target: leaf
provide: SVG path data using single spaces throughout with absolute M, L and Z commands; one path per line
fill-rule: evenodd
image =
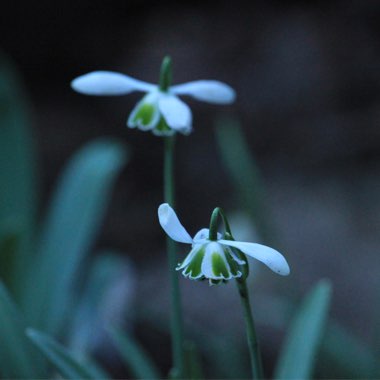
M 30 126 L 28 120 L 26 98 L 19 78 L 11 63 L 4 55 L 0 53 L 0 178 L 0 228 L 8 233 L 16 233 L 20 235 L 19 245 L 13 259 L 7 286 L 11 288 L 13 294 L 17 294 L 22 291 L 23 287 L 20 279 L 24 277 L 24 270 L 28 267 L 31 257 L 30 251 L 31 241 L 34 231 L 37 207 L 36 184 L 36 168 L 34 146 Z
M 125 151 L 120 144 L 112 140 L 99 140 L 88 144 L 83 148 L 70 160 L 59 181 L 44 223 L 36 257 L 28 278 L 29 288 L 23 303 L 25 312 L 30 316 L 29 323 L 55 336 L 60 330 L 69 311 L 72 289 L 78 270 L 96 237 L 107 205 L 111 195 L 112 186 L 125 160 Z
M 331 363 L 333 368 L 339 371 L 337 374 L 332 374 L 335 376 L 342 375 L 346 378 L 371 378 L 378 362 L 378 361 L 373 351 L 367 346 L 336 321 L 330 321 L 327 327 L 326 335 L 322 345 L 321 350 L 323 353 L 324 362 Z
M 9 294 L 3 284 L 0 281 L 0 371 L 3 378 L 46 378 L 45 367 L 40 357 L 35 354 L 32 346 L 26 338 L 24 334 L 25 326 L 24 322 L 21 316 Z
M 76 312 L 73 321 L 72 330 L 69 342 L 69 346 L 80 352 L 84 353 L 96 350 L 104 338 L 105 328 L 109 325 L 121 320 L 126 321 L 132 314 L 132 300 L 135 294 L 136 278 L 134 268 L 124 255 L 109 251 L 105 251 L 97 255 L 89 264 L 89 271 L 85 286 L 76 303 Z
M 198 350 L 194 342 L 187 341 L 184 343 L 185 365 L 187 378 L 191 380 L 196 380 L 205 378 L 202 367 L 200 355 Z
M 222 119 L 217 124 L 215 131 L 222 158 L 232 182 L 238 194 L 243 209 L 246 210 L 254 222 L 260 237 L 268 244 L 273 243 L 274 235 L 273 228 L 267 216 L 267 211 L 265 205 L 265 193 L 257 164 L 243 134 L 240 124 L 236 120 L 230 119 Z
M 132 373 L 132 376 L 137 379 L 161 379 L 162 377 L 151 359 L 148 355 L 131 336 L 115 328 L 110 328 L 109 331 L 111 337 L 126 365 Z
M 276 368 L 275 375 L 275 379 L 309 379 L 312 374 L 316 358 L 321 342 L 327 320 L 331 296 L 331 285 L 329 281 L 325 280 L 321 280 L 304 299 L 295 316 L 292 322 L 284 343 Z
M 0 277 L 5 284 L 12 284 L 13 268 L 16 254 L 19 247 L 20 241 L 20 235 L 12 232 L 6 231 L 0 231 Z
M 66 379 L 89 379 L 110 378 L 110 376 L 102 372 L 104 371 L 99 372 L 94 366 L 82 363 L 75 358 L 73 354 L 60 344 L 47 335 L 28 327 L 26 334 L 35 345 L 44 355 L 62 376 Z

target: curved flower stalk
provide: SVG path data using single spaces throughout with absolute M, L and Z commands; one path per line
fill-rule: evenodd
M 190 133 L 192 129 L 192 114 L 190 109 L 183 101 L 179 99 L 178 95 L 187 95 L 204 102 L 219 104 L 228 104 L 233 102 L 235 98 L 235 92 L 231 87 L 224 83 L 214 80 L 200 80 L 172 86 L 170 85 L 171 77 L 166 81 L 166 85 L 157 85 L 138 80 L 121 73 L 109 71 L 95 71 L 78 77 L 71 82 L 71 87 L 76 91 L 83 94 L 99 96 L 102 95 L 108 96 L 125 95 L 135 91 L 145 92 L 146 94 L 137 104 L 132 111 L 127 122 L 128 127 L 133 128 L 137 128 L 143 131 L 152 131 L 155 135 L 166 136 L 179 132 L 186 135 Z
M 210 239 L 210 230 L 206 228 L 202 229 L 192 238 L 180 222 L 174 210 L 166 203 L 159 205 L 158 214 L 160 225 L 171 239 L 177 242 L 191 244 L 192 248 L 190 252 L 185 259 L 176 269 L 181 270 L 184 276 L 194 280 L 208 279 L 211 284 L 215 284 L 229 280 L 233 278 L 239 278 L 243 275 L 246 263 L 246 256 L 252 257 L 263 263 L 276 273 L 284 276 L 290 273 L 289 265 L 281 253 L 271 248 L 260 244 L 236 241 L 223 239 L 221 234 L 218 233 L 215 240 Z

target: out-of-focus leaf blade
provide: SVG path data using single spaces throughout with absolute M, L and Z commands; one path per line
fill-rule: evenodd
M 325 374 L 330 377 L 333 376 L 335 377 L 339 375 L 345 378 L 371 378 L 373 375 L 373 370 L 378 363 L 378 359 L 368 346 L 367 346 L 336 321 L 332 321 L 328 324 L 325 337 L 322 344 L 321 350 L 325 359 L 324 363 L 331 363 L 332 368 L 336 369 L 337 373 L 331 375 L 331 371 Z
M 94 366 L 85 364 L 77 360 L 73 354 L 60 344 L 47 335 L 30 328 L 26 330 L 26 334 L 35 345 L 45 356 L 61 375 L 66 379 L 88 379 L 111 378 L 107 374 L 98 371 Z
M 20 237 L 18 234 L 11 232 L 6 232 L 0 233 L 0 277 L 2 281 L 6 284 L 12 284 L 12 277 L 14 274 L 12 270 L 15 259 L 16 254 L 20 243 Z
M 218 121 L 215 129 L 218 143 L 223 161 L 238 195 L 243 209 L 247 211 L 254 222 L 260 237 L 268 244 L 273 242 L 274 238 L 273 228 L 267 216 L 268 212 L 265 207 L 265 194 L 262 183 L 260 174 L 253 155 L 245 139 L 239 123 L 232 119 L 223 119 Z
M 54 335 L 59 331 L 66 317 L 71 299 L 70 292 L 79 267 L 94 241 L 111 194 L 112 185 L 125 160 L 125 150 L 118 142 L 107 140 L 99 140 L 88 144 L 83 148 L 71 159 L 59 181 L 44 223 L 37 256 L 34 264 L 30 271 L 29 281 L 31 285 L 25 298 L 24 307 L 30 317 L 29 324 Z
M 106 334 L 106 327 L 113 324 L 118 324 L 126 321 L 132 314 L 132 304 L 135 295 L 136 277 L 134 269 L 131 263 L 121 254 L 117 254 L 114 252 L 106 251 L 99 254 L 94 258 L 89 265 L 89 274 L 83 291 L 78 298 L 77 303 L 75 317 L 73 323 L 69 346 L 77 352 L 90 352 L 95 350 L 102 344 Z
M 204 375 L 200 357 L 199 352 L 194 342 L 187 341 L 184 345 L 185 361 L 186 374 L 188 379 L 195 380 L 204 379 L 205 377 Z
M 46 378 L 45 367 L 42 358 L 36 355 L 32 346 L 24 334 L 25 325 L 21 316 L 9 294 L 3 284 L 0 282 L 0 373 L 3 378 Z
M 34 146 L 30 128 L 27 118 L 27 105 L 20 79 L 7 58 L 0 51 L 0 227 L 10 233 L 20 234 L 20 242 L 13 258 L 10 278 L 14 281 L 7 284 L 15 295 L 22 291 L 21 278 L 23 278 L 24 272 L 30 261 L 31 240 L 35 224 L 35 219 L 37 207 L 36 186 L 36 174 Z
M 275 375 L 275 379 L 310 379 L 314 368 L 315 359 L 321 343 L 324 332 L 327 319 L 331 296 L 331 284 L 326 280 L 321 280 L 304 299 L 292 322 L 284 343 L 276 368 Z
M 148 355 L 132 337 L 123 332 L 118 329 L 110 328 L 109 330 L 111 338 L 118 349 L 125 364 L 130 370 L 134 378 L 141 379 L 161 379 L 162 377 L 153 362 Z

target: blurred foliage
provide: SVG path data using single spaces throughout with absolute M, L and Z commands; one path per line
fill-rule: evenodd
M 274 377 L 277 379 L 296 379 L 294 378 L 310 379 L 313 373 L 315 361 L 318 355 L 319 348 L 323 337 L 331 299 L 331 284 L 327 281 L 322 279 L 305 298 L 295 316 L 290 327 L 278 361 Z
M 38 200 L 35 151 L 27 114 L 27 103 L 16 72 L 6 58 L 0 55 L 0 265 L 0 374 L 2 378 L 53 378 L 57 371 L 63 378 L 110 378 L 109 374 L 91 359 L 92 343 L 92 331 L 104 328 L 99 312 L 104 305 L 103 298 L 108 285 L 115 277 L 122 276 L 123 259 L 107 252 L 91 260 L 88 256 L 100 227 L 115 179 L 126 161 L 126 150 L 116 140 L 102 139 L 89 143 L 72 157 L 61 175 L 42 223 L 37 220 Z M 294 309 L 294 316 L 280 356 L 276 378 L 310 378 L 314 372 L 327 377 L 333 372 L 333 377 L 375 377 L 373 370 L 377 365 L 375 353 L 338 323 L 327 319 L 330 297 L 330 285 L 326 282 L 319 282 L 297 307 L 287 298 L 283 303 L 288 305 L 284 310 Z M 241 206 L 254 221 L 260 235 L 266 243 L 273 239 L 273 228 L 265 206 L 265 194 L 255 160 L 246 143 L 238 123 L 233 120 L 221 120 L 217 129 L 217 136 L 224 163 L 235 187 Z M 195 340 L 185 347 L 189 378 L 196 379 L 204 378 L 203 367 L 204 362 L 217 371 L 218 377 L 245 377 L 244 355 L 239 345 L 227 334 L 205 339 L 194 331 Z M 134 337 L 116 327 L 110 335 L 127 366 L 135 378 L 161 378 L 159 370 Z M 319 369 L 320 358 L 331 364 L 332 372 Z M 86 279 L 80 288 L 79 276 Z M 287 316 L 281 316 L 285 328 Z M 84 264 L 87 260 L 89 270 L 85 271 Z M 70 345 L 70 349 L 64 347 L 60 342 Z
M 32 326 L 63 340 L 74 317 L 72 301 L 77 291 L 77 279 L 82 270 L 83 263 L 96 237 L 117 175 L 126 161 L 126 150 L 116 141 L 103 139 L 88 144 L 71 159 L 60 178 L 40 231 L 36 227 L 38 223 L 36 216 L 37 205 L 34 147 L 26 114 L 23 92 L 16 74 L 9 62 L 2 55 L 0 65 L 0 139 L 2 146 L 0 153 L 1 182 L 0 187 L 0 265 L 3 283 L 0 288 L 0 374 L 6 378 L 45 378 L 49 372 L 47 361 L 32 346 L 25 334 L 26 327 Z M 37 333 L 28 334 L 52 362 L 55 357 L 64 356 L 64 351 L 51 340 Z
M 276 301 L 276 319 L 269 316 L 262 316 L 260 322 L 278 328 L 279 321 L 283 330 L 288 330 L 287 321 L 289 310 L 293 309 L 295 314 L 294 320 L 285 345 L 281 354 L 275 376 L 279 378 L 306 378 L 311 376 L 311 371 L 323 375 L 327 378 L 377 378 L 377 362 L 375 352 L 357 338 L 348 330 L 337 321 L 329 319 L 326 322 L 328 305 L 330 301 L 330 284 L 322 282 L 314 288 L 299 307 L 298 312 L 294 301 L 300 295 L 294 294 L 291 300 L 282 296 L 281 301 L 282 308 Z M 227 169 L 230 179 L 234 186 L 240 208 L 246 212 L 254 223 L 260 236 L 265 242 L 273 240 L 274 233 L 271 221 L 265 205 L 265 190 L 255 159 L 246 141 L 240 124 L 236 119 L 228 118 L 218 120 L 215 130 L 222 160 Z M 302 353 L 303 360 L 299 362 L 294 358 L 293 353 L 298 358 Z M 332 363 L 327 370 L 324 362 Z M 294 283 L 292 289 L 300 290 Z M 309 338 L 307 342 L 303 341 L 304 336 Z M 319 348 L 319 355 L 315 352 Z

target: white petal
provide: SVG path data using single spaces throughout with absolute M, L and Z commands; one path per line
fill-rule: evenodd
M 286 260 L 281 253 L 269 247 L 259 244 L 234 241 L 226 240 L 219 240 L 218 242 L 222 244 L 234 247 L 240 250 L 245 254 L 254 258 L 260 261 L 269 267 L 273 271 L 281 275 L 287 275 L 291 272 L 288 264 Z
M 207 244 L 205 255 L 202 262 L 201 267 L 201 271 L 206 278 L 213 279 L 218 279 L 213 272 L 212 263 L 212 254 L 213 252 L 217 252 L 221 248 L 219 244 L 214 242 Z
M 209 230 L 208 228 L 204 228 L 197 232 L 193 239 L 194 243 L 195 244 L 204 242 L 208 240 L 209 236 Z M 222 238 L 222 233 L 221 235 L 218 231 L 217 234 L 217 238 L 218 240 Z
M 140 103 L 139 101 L 132 111 L 128 119 L 127 124 L 129 128 L 137 128 L 144 131 L 150 130 L 156 127 L 160 119 L 160 114 L 158 106 L 158 91 L 154 91 L 144 96 Z
M 71 82 L 71 87 L 77 92 L 89 95 L 122 95 L 127 94 L 133 91 L 144 91 L 148 92 L 154 90 L 157 86 L 133 78 L 120 73 L 109 71 L 95 71 L 78 77 Z
M 182 133 L 187 134 L 191 132 L 192 126 L 192 116 L 190 108 L 176 96 L 168 94 L 161 94 L 159 98 L 159 108 L 165 120 L 169 127 Z
M 209 229 L 207 228 L 203 228 L 195 234 L 193 238 L 194 244 L 205 242 L 208 239 L 209 235 Z
M 170 206 L 169 204 L 165 203 L 160 205 L 158 209 L 158 213 L 159 221 L 161 226 L 169 237 L 174 240 L 178 242 L 185 243 L 192 243 L 193 241 L 191 237 L 182 225 L 179 220 L 174 210 Z
M 232 277 L 228 263 L 225 257 L 225 253 L 224 253 L 222 245 L 217 242 L 211 242 L 207 245 L 205 255 L 202 262 L 201 267 L 201 271 L 206 278 L 211 279 L 229 279 Z M 218 255 L 223 262 L 228 272 L 228 276 L 224 277 L 222 273 L 215 275 L 213 268 L 213 262 L 212 262 L 214 254 Z
M 235 100 L 236 96 L 235 91 L 228 85 L 219 81 L 211 80 L 200 80 L 173 86 L 169 89 L 175 94 L 184 95 L 189 95 L 199 100 L 206 102 L 218 104 L 227 104 L 231 103 Z

